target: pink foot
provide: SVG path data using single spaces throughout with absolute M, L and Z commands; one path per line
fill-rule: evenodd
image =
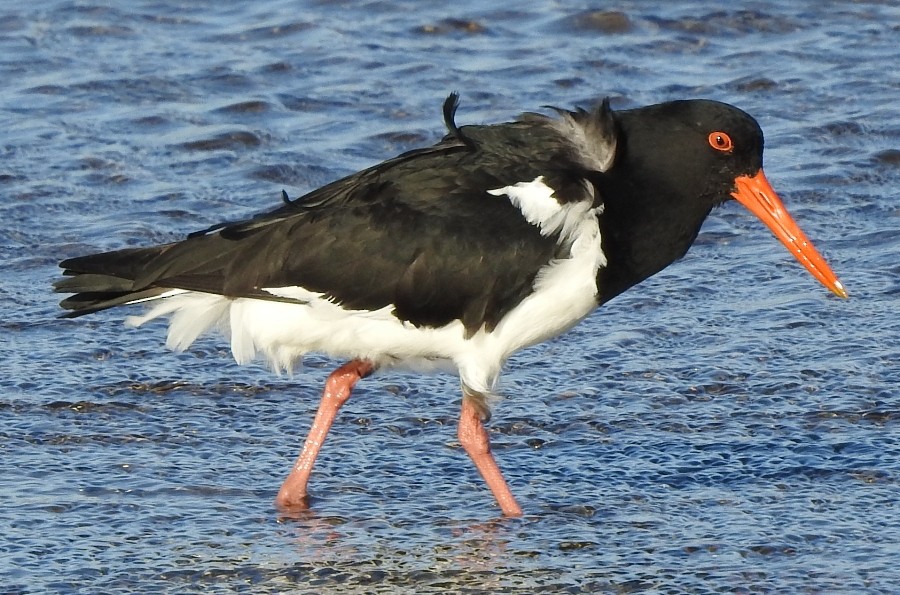
M 349 398 L 353 388 L 359 380 L 371 374 L 374 370 L 374 364 L 364 360 L 353 360 L 336 369 L 327 379 L 318 410 L 302 450 L 291 472 L 282 485 L 275 499 L 275 506 L 282 510 L 291 512 L 309 509 L 309 501 L 307 486 L 314 463 L 329 430 L 340 408 Z
M 473 461 L 493 494 L 505 517 L 518 517 L 522 515 L 522 511 L 511 492 L 498 466 L 491 453 L 488 434 L 484 428 L 479 411 L 469 396 L 464 394 L 462 404 L 462 409 L 458 429 L 458 437 L 464 449 Z

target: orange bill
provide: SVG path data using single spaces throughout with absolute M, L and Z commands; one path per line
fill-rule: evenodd
M 786 210 L 783 204 L 761 170 L 753 176 L 739 176 L 735 180 L 737 190 L 731 195 L 767 225 L 775 235 L 813 276 L 826 287 L 839 297 L 847 299 L 848 295 L 843 285 L 832 271 L 824 259 L 818 252 Z

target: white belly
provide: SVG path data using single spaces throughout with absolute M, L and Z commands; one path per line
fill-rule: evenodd
M 491 192 L 509 194 L 519 202 L 528 220 L 547 233 L 563 230 L 559 239 L 568 246 L 566 257 L 552 260 L 537 273 L 531 293 L 503 317 L 490 333 L 482 329 L 466 339 L 463 324 L 458 320 L 439 328 L 417 327 L 394 317 L 392 305 L 375 311 L 346 309 L 303 287 L 264 288 L 271 295 L 296 301 L 286 302 L 248 298 L 233 298 L 176 289 L 161 296 L 143 316 L 129 318 L 126 322 L 135 326 L 164 315 L 171 315 L 167 345 L 176 350 L 186 349 L 204 332 L 217 329 L 230 339 L 233 356 L 241 364 L 263 356 L 276 371 L 290 371 L 305 353 L 316 352 L 343 359 L 367 359 L 379 367 L 401 366 L 421 370 L 456 368 L 464 385 L 477 392 L 491 394 L 505 360 L 515 351 L 556 336 L 580 321 L 597 305 L 597 270 L 605 265 L 596 210 L 584 205 L 526 204 L 536 196 L 546 203 L 545 188 L 539 180 Z

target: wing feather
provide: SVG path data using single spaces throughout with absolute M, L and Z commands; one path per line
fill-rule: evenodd
M 556 236 L 543 236 L 506 197 L 487 192 L 543 176 L 562 202 L 597 201 L 581 160 L 572 159 L 573 147 L 552 119 L 529 119 L 500 125 L 457 127 L 452 118 L 456 107 L 452 99 L 444 106 L 450 134 L 432 147 L 415 150 L 325 186 L 269 212 L 242 221 L 214 226 L 173 244 L 99 254 L 63 261 L 68 277 L 57 283 L 57 291 L 79 292 L 62 303 L 75 316 L 153 296 L 174 288 L 238 297 L 285 300 L 261 289 L 298 286 L 322 294 L 349 309 L 379 309 L 392 304 L 396 316 L 415 325 L 440 326 L 459 319 L 470 333 L 484 326 L 491 329 L 501 317 L 531 292 L 537 272 L 559 254 Z

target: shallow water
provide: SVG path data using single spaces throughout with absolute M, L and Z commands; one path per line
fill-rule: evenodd
M 707 3 L 619 3 L 616 12 L 589 12 L 560 3 L 406 3 L 388 0 L 349 6 L 337 2 L 181 3 L 51 2 L 0 6 L 0 248 L 2 324 L 0 395 L 3 472 L 0 476 L 0 593 L 77 592 L 423 593 L 428 592 L 895 592 L 900 590 L 900 368 L 898 171 L 900 167 L 900 10 L 891 2 L 754 2 L 750 8 L 711 9 Z M 853 297 L 843 302 L 820 288 L 755 219 L 734 203 L 714 212 L 687 258 L 606 306 L 563 338 L 527 350 L 511 360 L 490 429 L 495 452 L 527 516 L 504 521 L 454 437 L 459 388 L 454 377 L 389 373 L 365 380 L 340 416 L 313 477 L 313 511 L 296 519 L 279 518 L 270 504 L 310 422 L 322 382 L 335 363 L 314 355 L 293 378 L 278 378 L 260 366 L 236 367 L 221 339 L 205 338 L 185 355 L 166 352 L 162 325 L 127 331 L 118 312 L 62 321 L 50 288 L 59 259 L 99 250 L 176 240 L 191 231 L 275 206 L 283 188 L 292 196 L 441 136 L 440 102 L 453 89 L 462 93 L 459 123 L 499 121 L 546 104 L 585 105 L 606 94 L 618 108 L 686 97 L 709 97 L 734 103 L 758 117 L 767 135 L 766 172 L 800 223 L 841 277 Z

